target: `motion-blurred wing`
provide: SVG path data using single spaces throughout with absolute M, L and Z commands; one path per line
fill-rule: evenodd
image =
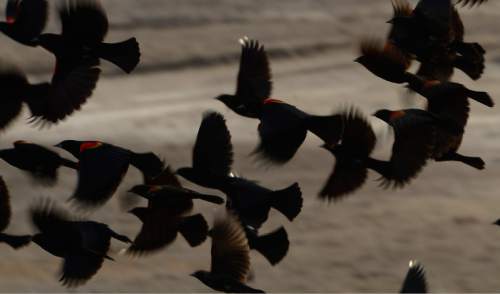
M 221 219 L 216 219 L 213 228 L 210 232 L 212 239 L 212 243 L 211 254 L 212 258 L 211 265 L 211 271 L 213 274 L 217 274 L 229 277 L 233 280 L 243 283 L 246 281 L 250 266 L 249 247 L 245 232 L 238 220 L 235 217 L 228 214 L 227 218 Z
M 20 114 L 26 87 L 27 87 L 27 80 L 24 74 L 18 69 L 8 64 L 0 63 L 0 86 L 2 90 L 2 97 L 0 103 L 0 130 L 2 130 L 9 125 L 10 122 Z
M 0 232 L 4 231 L 8 226 L 10 222 L 11 215 L 10 198 L 9 192 L 6 184 L 2 177 L 0 175 Z
M 95 275 L 101 267 L 104 261 L 104 257 L 91 252 L 81 251 L 79 252 L 72 253 L 65 256 L 60 281 L 63 285 L 69 288 L 74 288 L 83 285 Z

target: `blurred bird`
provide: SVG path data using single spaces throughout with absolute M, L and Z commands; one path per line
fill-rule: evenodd
M 264 235 L 259 235 L 258 230 L 249 226 L 246 226 L 242 221 L 250 249 L 258 251 L 261 254 L 268 260 L 271 265 L 275 265 L 282 261 L 287 254 L 289 249 L 290 243 L 288 238 L 288 234 L 284 227 L 281 227 L 276 230 Z
M 302 195 L 299 185 L 296 183 L 282 190 L 274 191 L 260 186 L 256 183 L 243 178 L 230 176 L 233 159 L 231 137 L 223 116 L 215 112 L 210 112 L 205 114 L 198 133 L 193 153 L 193 162 L 192 167 L 179 169 L 177 173 L 188 180 L 198 185 L 222 191 L 227 195 L 226 206 L 235 212 L 244 223 L 258 229 L 267 219 L 271 207 L 278 210 L 290 220 L 294 219 L 300 212 L 302 205 Z
M 223 219 L 217 218 L 214 222 L 214 227 L 208 232 L 212 239 L 211 256 L 211 267 L 210 271 L 200 270 L 193 273 L 192 276 L 196 278 L 212 289 L 217 291 L 229 293 L 265 293 L 261 290 L 257 290 L 245 285 L 250 269 L 250 258 L 249 253 L 250 249 L 243 229 L 238 221 L 235 217 L 229 215 Z
M 46 0 L 8 0 L 6 7 L 6 22 L 0 22 L 0 31 L 14 40 L 25 45 L 32 46 L 36 46 L 38 45 L 36 40 L 43 31 L 46 25 L 48 17 L 48 4 Z
M 241 39 L 242 51 L 240 63 L 240 68 L 237 81 L 236 95 L 222 95 L 216 98 L 234 111 L 243 116 L 261 119 L 258 129 L 261 141 L 254 153 L 275 164 L 283 164 L 291 160 L 306 138 L 308 130 L 313 133 L 329 144 L 337 143 L 342 127 L 338 116 L 334 115 L 328 116 L 321 116 L 311 115 L 300 110 L 294 106 L 276 99 L 271 99 L 272 83 L 271 71 L 266 51 L 257 40 Z
M 411 6 L 406 0 L 397 0 L 393 2 L 395 14 L 390 22 L 392 26 L 388 41 L 393 43 L 403 51 L 412 54 L 422 63 L 418 74 L 430 79 L 437 79 L 443 81 L 449 80 L 455 66 L 475 80 L 480 78 L 484 70 L 484 57 L 485 51 L 479 43 L 464 43 L 464 34 L 465 30 L 458 11 L 454 8 L 451 0 L 420 0 L 415 9 L 411 12 Z
M 127 171 L 130 164 L 139 169 L 145 178 L 152 178 L 160 174 L 163 170 L 163 162 L 153 153 L 136 153 L 126 149 L 109 144 L 97 141 L 82 141 L 66 140 L 55 146 L 67 151 L 79 160 L 78 185 L 71 199 L 75 201 L 84 208 L 90 208 L 100 206 L 110 199 L 120 184 Z
M 401 289 L 399 293 L 427 293 L 428 289 L 425 275 L 425 271 L 422 265 L 415 261 L 411 261 L 409 265 L 409 269 L 406 276 Z
M 59 18 L 62 25 L 62 34 L 53 34 L 49 33 L 40 35 L 38 39 L 39 45 L 55 55 L 57 64 L 55 77 L 61 76 L 65 76 L 81 65 L 83 58 L 101 58 L 109 61 L 121 68 L 125 72 L 130 73 L 135 69 L 140 60 L 140 51 L 138 42 L 135 38 L 131 38 L 125 41 L 118 43 L 103 43 L 109 28 L 108 18 L 100 2 L 96 0 L 63 0 L 58 10 Z
M 27 172 L 36 180 L 43 182 L 41 183 L 52 185 L 57 181 L 57 171 L 62 166 L 77 170 L 78 168 L 78 164 L 62 157 L 56 153 L 42 146 L 24 141 L 16 141 L 14 144 L 14 148 L 8 149 L 0 150 L 0 158 L 2 159 L 11 165 Z
M 44 124 L 56 123 L 64 119 L 80 108 L 92 94 L 96 86 L 100 73 L 100 69 L 91 60 L 86 60 L 63 76 L 54 77 L 52 83 L 30 84 L 23 72 L 15 67 L 4 62 L 0 62 L 0 87 L 3 89 L 4 97 L 0 103 L 0 130 L 4 129 L 15 118 L 20 114 L 23 102 L 26 103 L 31 113 L 32 122 L 38 122 Z
M 260 118 L 262 111 L 262 102 L 271 96 L 272 88 L 272 77 L 271 70 L 267 54 L 263 46 L 256 40 L 250 40 L 246 37 L 240 40 L 242 47 L 242 51 L 240 59 L 240 66 L 237 81 L 236 93 L 234 95 L 224 94 L 217 97 L 216 99 L 222 102 L 236 113 L 243 116 L 253 118 Z
M 46 200 L 32 207 L 30 212 L 31 220 L 33 224 L 39 232 L 33 236 L 33 242 L 52 255 L 65 259 L 62 267 L 60 281 L 64 286 L 72 288 L 82 285 L 92 278 L 98 271 L 101 267 L 105 259 L 114 260 L 106 254 L 108 254 L 111 238 L 113 238 L 125 243 L 132 243 L 128 237 L 118 234 L 112 230 L 106 225 L 101 223 L 90 221 L 76 221 L 72 220 L 65 211 L 59 208 L 52 201 Z
M 169 198 L 168 196 L 156 194 L 155 196 L 148 196 L 148 207 L 136 207 L 129 212 L 141 220 L 142 224 L 141 230 L 135 238 L 134 243 L 127 249 L 127 253 L 134 255 L 142 255 L 155 252 L 173 243 L 177 237 L 177 233 L 181 233 L 191 247 L 197 246 L 204 242 L 207 237 L 208 231 L 208 225 L 204 218 L 201 214 L 191 215 L 187 215 L 191 209 L 180 213 L 178 211 L 178 206 L 182 206 L 187 201 L 192 201 L 191 199 L 178 197 Z
M 10 246 L 15 249 L 18 249 L 29 244 L 31 241 L 31 236 L 27 235 L 23 236 L 16 236 L 8 234 L 2 233 L 8 226 L 10 222 L 11 216 L 10 195 L 6 183 L 0 175 L 0 244 L 4 243 Z

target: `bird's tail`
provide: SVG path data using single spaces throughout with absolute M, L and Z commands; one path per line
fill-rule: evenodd
M 211 195 L 205 194 L 197 194 L 192 198 L 202 200 L 219 205 L 224 203 L 224 199 L 218 196 Z
M 454 66 L 462 71 L 466 74 L 472 79 L 474 80 L 478 80 L 482 75 L 484 71 L 485 67 L 484 60 L 471 60 L 467 58 L 464 56 L 458 56 L 454 62 Z
M 97 49 L 97 55 L 101 58 L 107 60 L 121 68 L 121 69 L 127 73 L 129 73 L 133 71 L 139 63 L 141 54 L 140 51 L 139 44 L 135 38 L 132 38 L 125 41 L 118 43 L 102 43 Z
M 164 164 L 158 156 L 153 153 L 149 152 L 150 153 L 132 153 L 131 162 L 132 165 L 137 168 L 141 171 L 145 179 L 149 179 L 153 178 L 162 173 L 164 168 Z
M 258 236 L 253 232 L 247 233 L 250 248 L 256 250 L 260 253 L 273 265 L 275 265 L 281 261 L 287 254 L 289 247 L 289 241 L 287 233 L 285 229 L 282 227 L 277 230 L 271 233 L 262 236 Z
M 32 237 L 28 235 L 20 236 L 16 236 L 0 233 L 0 243 L 5 243 L 15 249 L 18 249 L 27 245 L 31 242 Z
M 493 107 L 494 106 L 494 102 L 491 97 L 487 92 L 480 92 L 469 90 L 468 93 L 468 97 L 469 97 L 478 102 L 489 107 Z
M 189 244 L 191 247 L 195 247 L 203 243 L 206 239 L 208 235 L 208 225 L 205 219 L 201 214 L 194 215 L 184 218 L 182 222 L 179 227 L 179 231 Z
M 312 115 L 307 117 L 307 121 L 306 122 L 308 130 L 310 131 L 323 140 L 327 144 L 330 146 L 336 145 L 342 136 L 343 130 L 344 129 L 342 117 L 340 115 L 320 116 L 314 116 Z
M 284 215 L 291 221 L 299 214 L 302 208 L 303 201 L 302 197 L 302 193 L 298 183 L 294 183 L 294 184 L 287 188 L 282 190 L 271 192 L 271 206 L 282 213 Z
M 483 159 L 479 157 L 471 157 L 462 155 L 458 153 L 449 153 L 440 158 L 435 160 L 440 162 L 447 161 L 454 161 L 461 162 L 474 168 L 481 170 L 485 169 L 485 163 Z

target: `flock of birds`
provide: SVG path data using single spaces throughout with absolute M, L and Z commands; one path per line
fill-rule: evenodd
M 72 213 L 63 210 L 51 199 L 41 199 L 30 208 L 30 215 L 36 234 L 21 236 L 0 233 L 0 243 L 5 243 L 16 249 L 33 242 L 47 252 L 64 260 L 59 281 L 68 288 L 82 285 L 95 275 L 105 260 L 114 260 L 108 254 L 111 238 L 128 244 L 127 254 L 138 256 L 154 253 L 165 248 L 176 240 L 178 233 L 193 247 L 202 244 L 209 236 L 212 242 L 210 271 L 198 270 L 192 275 L 212 289 L 227 292 L 263 292 L 245 285 L 250 269 L 250 250 L 255 250 L 264 256 L 271 265 L 276 265 L 286 256 L 289 246 L 288 234 L 283 227 L 262 236 L 259 231 L 273 208 L 293 222 L 302 209 L 302 193 L 298 182 L 280 190 L 271 190 L 232 173 L 233 153 L 230 134 L 223 116 L 216 112 L 206 112 L 203 118 L 192 153 L 192 166 L 174 171 L 153 153 L 139 153 L 103 142 L 66 140 L 55 146 L 71 154 L 74 158 L 68 159 L 45 147 L 24 141 L 15 142 L 13 148 L 0 151 L 0 158 L 9 164 L 28 173 L 45 184 L 56 184 L 59 167 L 76 170 L 79 184 L 70 199 L 77 209 Z M 272 99 L 272 78 L 270 65 L 265 49 L 255 40 L 243 39 L 236 93 L 221 95 L 216 98 L 239 115 L 261 121 L 258 128 L 260 143 L 254 153 L 273 164 L 283 165 L 292 159 L 310 132 L 319 137 L 336 159 L 335 167 L 319 194 L 322 200 L 336 201 L 356 191 L 366 182 L 368 168 L 381 174 L 382 186 L 386 188 L 402 188 L 418 175 L 428 160 L 443 161 L 458 161 L 477 169 L 483 169 L 486 163 L 479 157 L 470 157 L 458 153 L 469 115 L 469 98 L 491 108 L 494 104 L 488 93 L 471 90 L 450 80 L 456 67 L 475 80 L 480 78 L 484 69 L 484 50 L 479 44 L 464 42 L 464 27 L 454 3 L 449 0 L 421 0 L 414 9 L 404 0 L 393 0 L 394 16 L 390 21 L 391 30 L 386 40 L 367 39 L 360 43 L 361 55 L 356 61 L 377 76 L 393 83 L 404 84 L 409 90 L 427 98 L 427 109 L 379 110 L 374 115 L 394 128 L 395 137 L 390 160 L 382 161 L 370 157 L 376 145 L 376 136 L 366 117 L 355 106 L 328 116 L 311 115 L 281 100 Z M 63 31 L 59 34 L 43 33 L 47 20 L 48 0 L 7 0 L 7 21 L 0 23 L 0 31 L 14 40 L 27 46 L 42 47 L 55 55 L 56 65 L 51 82 L 32 85 L 20 70 L 4 61 L 0 64 L 0 85 L 3 91 L 0 107 L 0 130 L 4 130 L 21 111 L 23 102 L 29 107 L 34 124 L 56 124 L 78 110 L 92 94 L 100 75 L 100 59 L 108 60 L 129 74 L 138 65 L 140 57 L 139 45 L 134 37 L 121 43 L 103 43 L 109 26 L 106 14 L 98 0 L 63 0 L 57 8 Z M 129 191 L 147 200 L 147 206 L 129 210 L 143 224 L 134 241 L 114 231 L 106 225 L 73 217 L 80 209 L 91 210 L 103 206 L 114 194 L 131 164 L 142 172 L 144 182 Z M 427 292 L 423 267 L 412 261 L 400 292 Z M 194 201 L 203 201 L 216 205 L 226 204 L 226 214 L 216 219 L 210 229 L 202 214 L 192 214 Z M 11 215 L 7 184 L 0 176 L 0 232 L 7 228 Z M 178 176 L 200 186 L 222 192 L 227 198 L 201 193 L 181 186 Z M 408 71 L 414 59 L 421 64 L 416 75 Z M 464 5 L 478 5 L 487 0 L 457 0 Z

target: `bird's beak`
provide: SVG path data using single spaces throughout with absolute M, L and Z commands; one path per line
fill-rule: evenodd
M 394 19 L 391 19 L 385 23 L 389 24 L 393 24 L 394 23 Z
M 54 145 L 54 147 L 61 148 L 62 148 L 62 144 L 58 143 L 60 144 Z
M 354 58 L 354 62 L 359 63 L 360 61 L 360 57 L 359 57 L 355 59 Z

